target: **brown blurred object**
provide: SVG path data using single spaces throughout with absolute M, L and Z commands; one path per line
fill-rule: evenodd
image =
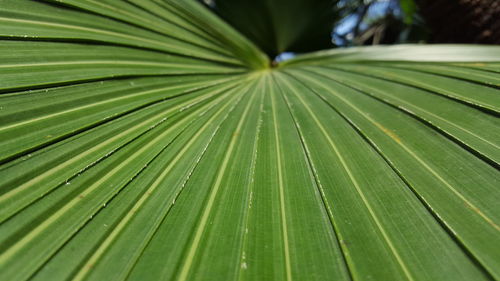
M 425 20 L 431 32 L 429 43 L 470 43 L 493 44 L 500 44 L 500 0 L 415 0 L 419 7 L 421 15 Z

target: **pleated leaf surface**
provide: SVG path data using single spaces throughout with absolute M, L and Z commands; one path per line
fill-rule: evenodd
M 251 42 L 196 1 L 164 0 L 0 0 L 0 280 L 457 280 L 500 280 L 500 46 L 410 45 L 330 50 L 301 55 L 272 68 L 266 56 Z

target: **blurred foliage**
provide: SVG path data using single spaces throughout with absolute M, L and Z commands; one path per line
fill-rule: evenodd
M 425 42 L 428 37 L 428 31 L 422 18 L 419 14 L 416 3 L 412 0 L 345 0 L 349 4 L 352 10 L 342 18 L 335 26 L 333 33 L 333 40 L 336 45 L 341 46 L 366 45 L 388 44 L 411 43 Z
M 487 44 L 500 44 L 500 0 L 415 0 L 425 21 L 431 32 L 429 40 L 430 43 L 464 43 Z M 446 18 L 442 17 L 446 14 Z
M 292 52 L 305 52 L 328 48 L 332 48 L 331 33 L 334 23 L 341 19 L 342 10 L 337 6 L 338 0 L 310 0 L 306 1 L 296 0 L 218 0 L 214 1 L 203 1 L 215 10 L 217 14 L 249 38 L 272 58 L 285 51 Z
M 311 0 L 307 1 L 291 0 L 202 0 L 205 4 L 215 11 L 218 15 L 237 29 L 254 42 L 272 58 L 284 52 L 295 52 L 300 53 L 335 47 L 343 47 L 357 45 L 411 43 L 423 42 L 428 38 L 428 32 L 421 17 L 419 16 L 417 6 L 414 0 Z

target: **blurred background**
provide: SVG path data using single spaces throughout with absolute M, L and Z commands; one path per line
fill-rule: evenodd
M 203 0 L 202 2 L 213 10 L 221 17 L 251 39 L 273 58 L 282 53 L 306 52 L 335 47 L 345 47 L 367 45 L 412 43 L 455 43 L 500 44 L 500 0 L 311 0 L 307 1 L 291 0 Z

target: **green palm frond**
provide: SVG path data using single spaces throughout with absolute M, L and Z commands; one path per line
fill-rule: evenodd
M 0 280 L 500 280 L 500 119 L 500 47 L 450 45 L 434 46 L 411 45 L 333 50 L 303 54 L 272 68 L 264 52 L 196 1 L 167 0 L 54 0 L 48 1 L 0 0 Z

